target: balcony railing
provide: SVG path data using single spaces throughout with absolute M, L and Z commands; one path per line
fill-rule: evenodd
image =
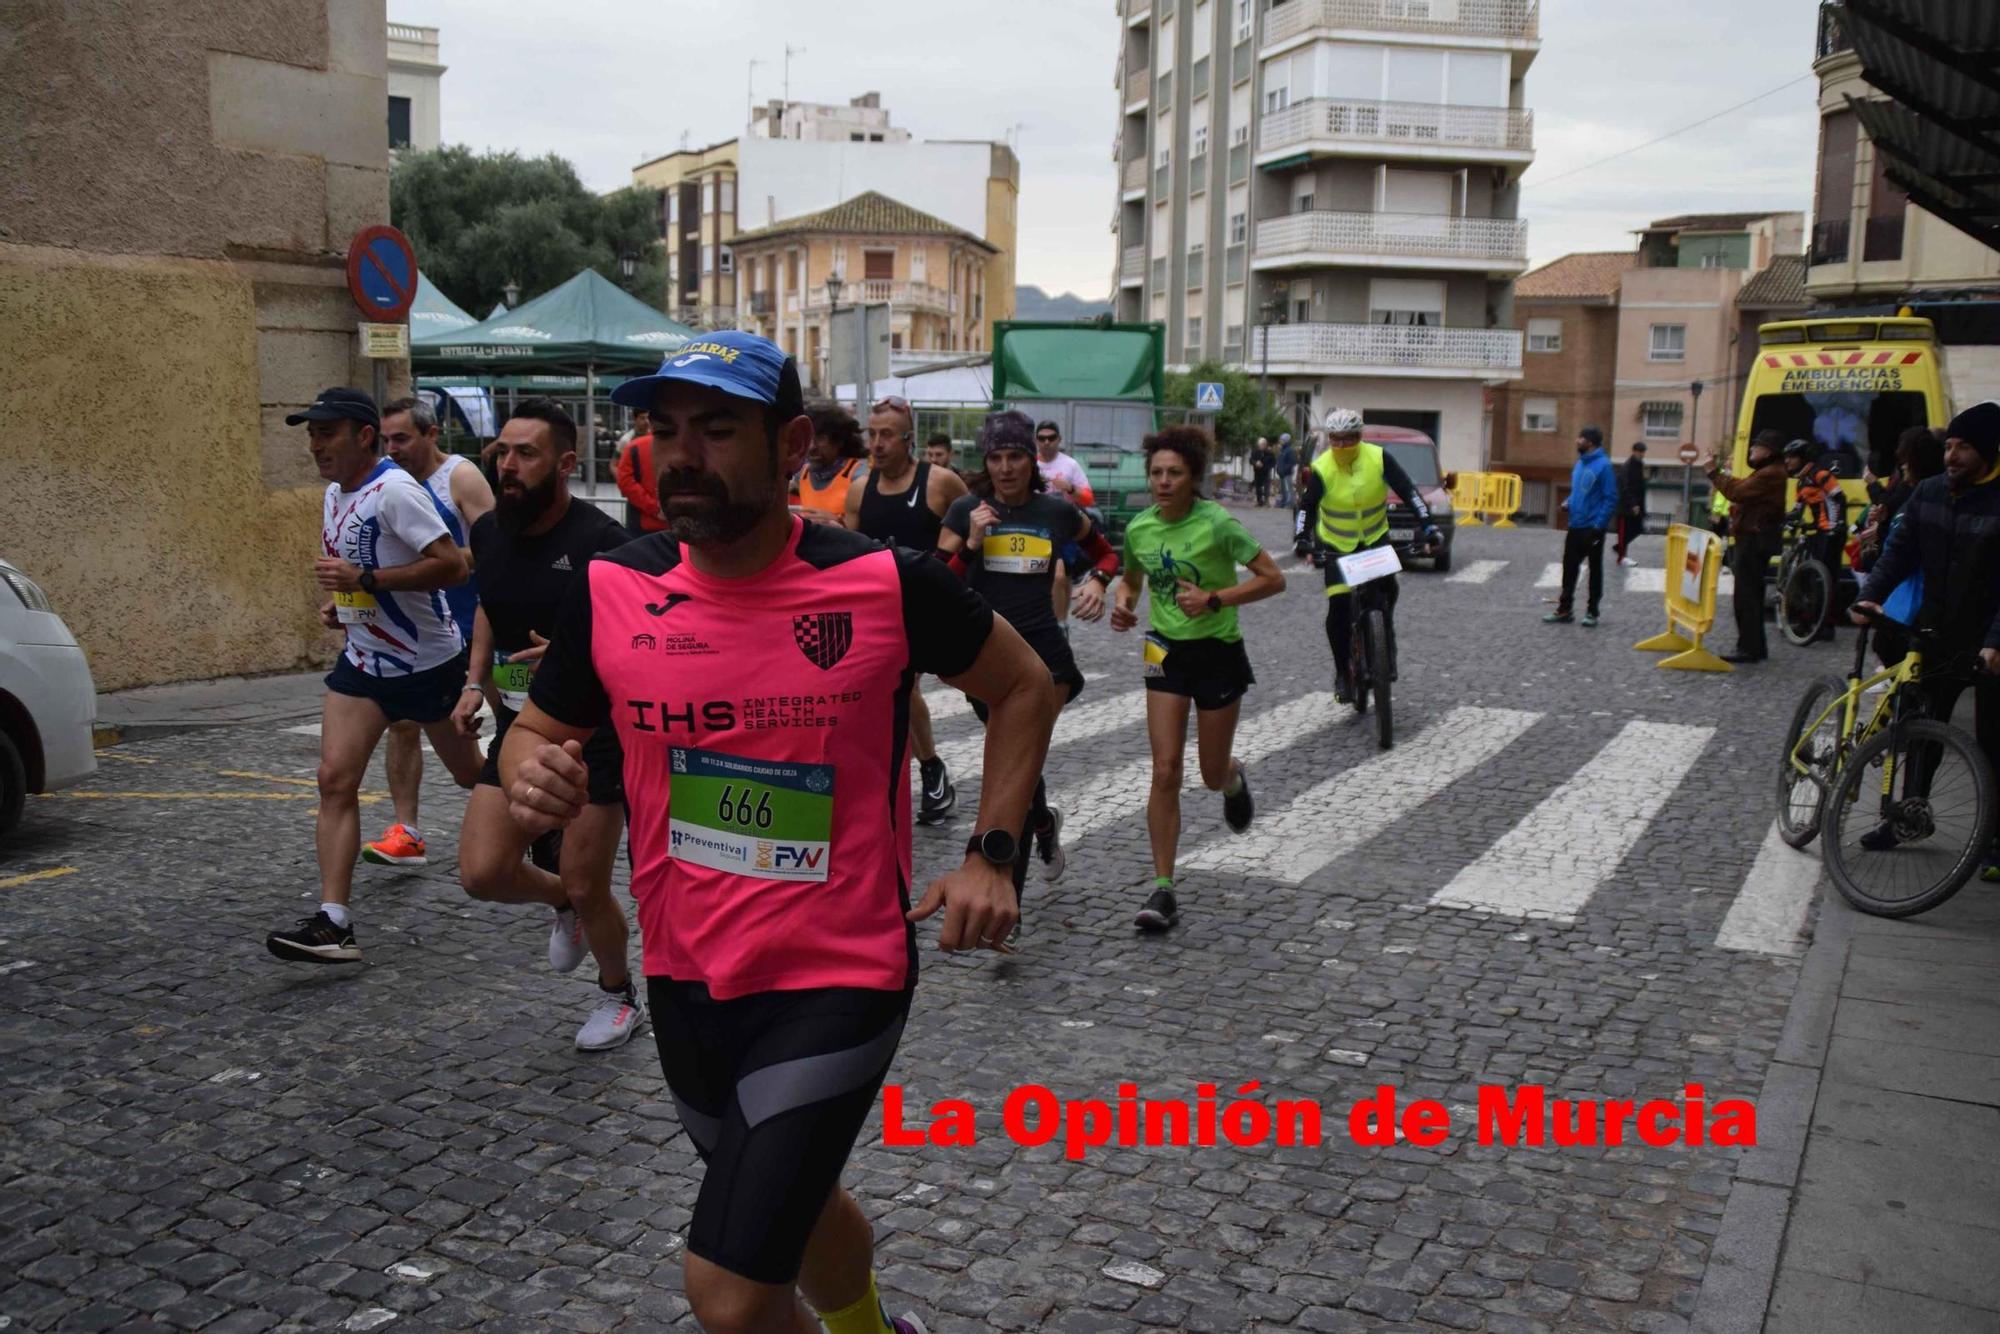
M 1146 248 L 1142 245 L 1125 248 L 1122 253 L 1120 274 L 1122 283 L 1143 284 L 1146 268 Z
M 1358 324 L 1292 324 L 1253 330 L 1248 364 L 1261 364 L 1265 357 L 1265 340 L 1268 333 L 1270 363 L 1318 368 L 1375 367 L 1430 371 L 1508 372 L 1521 369 L 1523 335 L 1517 330 Z
M 1128 74 L 1125 79 L 1124 92 L 1124 105 L 1129 106 L 1145 101 L 1150 97 L 1151 83 L 1150 69 L 1142 69 Z
M 1470 218 L 1446 215 L 1375 212 L 1312 211 L 1260 222 L 1256 226 L 1256 259 L 1263 260 L 1293 256 L 1381 257 L 1474 261 L 1525 266 L 1527 250 L 1527 224 L 1523 220 Z
M 1820 6 L 1815 52 L 1815 62 L 1852 49 L 1851 41 L 1848 36 L 1838 10 L 1834 5 L 1824 3 Z
M 1867 218 L 1865 223 L 1862 258 L 1864 262 L 1901 260 L 1904 250 L 1904 215 L 1898 214 Z
M 768 290 L 763 290 L 750 293 L 749 309 L 753 315 L 767 316 L 773 313 L 775 308 L 775 292 Z
M 1270 7 L 1266 16 L 1264 42 L 1267 47 L 1315 30 L 1323 29 L 1484 37 L 1526 41 L 1539 40 L 1539 0 L 1286 0 Z
M 1388 101 L 1311 99 L 1262 117 L 1259 145 L 1265 151 L 1312 143 L 1353 144 L 1360 148 L 1379 149 L 1382 145 L 1527 152 L 1533 149 L 1532 113 L 1527 110 Z
M 847 281 L 841 299 L 843 306 L 857 303 L 876 304 L 886 303 L 892 306 L 948 314 L 954 307 L 954 298 L 946 290 L 925 281 L 877 280 Z M 807 293 L 806 306 L 808 310 L 826 310 L 830 304 L 825 288 L 819 285 Z
M 1849 255 L 1851 226 L 1848 218 L 1821 220 L 1814 225 L 1809 263 L 1813 265 L 1841 263 L 1846 261 Z
M 1145 159 L 1142 157 L 1133 159 L 1125 163 L 1122 174 L 1122 187 L 1125 192 L 1142 191 L 1146 189 L 1148 165 Z

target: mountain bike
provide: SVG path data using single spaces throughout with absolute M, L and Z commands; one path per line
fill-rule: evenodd
M 1777 620 L 1780 631 L 1790 643 L 1803 647 L 1819 639 L 1833 622 L 1839 585 L 1839 575 L 1815 554 L 1812 539 L 1818 536 L 1818 530 L 1795 520 L 1785 527 L 1786 545 L 1780 560 L 1774 585 L 1777 593 Z
M 1925 680 L 1973 672 L 1973 655 L 1959 654 L 1927 667 L 1924 649 L 1936 650 L 1933 632 L 1916 631 L 1911 651 L 1895 666 L 1871 674 L 1865 669 L 1869 635 L 1864 627 L 1847 681 L 1827 677 L 1811 682 L 1794 712 L 1778 768 L 1779 832 L 1790 846 L 1804 847 L 1820 836 L 1823 859 L 1838 891 L 1858 910 L 1889 918 L 1914 915 L 1944 902 L 1980 870 L 1993 837 L 1995 778 L 1975 741 L 1945 720 L 1933 719 L 1920 689 L 1909 688 Z
M 1390 631 L 1392 613 L 1387 596 L 1388 582 L 1394 570 L 1358 581 L 1349 580 L 1352 591 L 1348 599 L 1351 686 L 1353 706 L 1357 715 L 1365 715 L 1369 710 L 1372 692 L 1379 749 L 1391 749 L 1394 743 L 1393 683 L 1397 672 Z M 1433 548 L 1428 546 L 1411 551 L 1414 558 L 1428 554 Z

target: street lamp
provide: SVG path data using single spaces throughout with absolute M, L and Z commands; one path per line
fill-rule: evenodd
M 827 393 L 837 396 L 838 389 L 834 358 L 832 334 L 845 284 L 840 272 L 829 273 L 825 283 L 829 301 L 826 346 L 827 370 Z M 857 383 L 857 396 L 860 391 Z
M 1698 433 L 1699 405 L 1704 386 L 1702 381 L 1698 379 L 1691 382 L 1689 387 L 1692 403 L 1688 443 L 1699 451 Z M 1684 466 L 1683 522 L 1692 524 L 1692 491 L 1691 484 L 1693 465 L 1689 463 Z
M 638 259 L 636 252 L 628 250 L 621 253 L 619 260 L 619 268 L 622 277 L 629 282 L 635 276 Z
M 1268 390 L 1269 336 L 1270 327 L 1278 311 L 1278 305 L 1274 299 L 1266 298 L 1260 305 L 1260 335 L 1262 360 L 1259 385 L 1261 405 L 1268 411 L 1270 406 Z
M 516 280 L 510 278 L 503 287 L 502 295 L 507 308 L 512 309 L 517 305 L 520 298 L 521 290 L 520 286 Z

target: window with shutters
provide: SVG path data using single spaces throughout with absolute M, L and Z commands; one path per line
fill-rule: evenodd
M 1682 324 L 1658 324 L 1650 326 L 1649 347 L 1649 360 L 1659 362 L 1684 362 L 1686 355 L 1686 326 Z
M 1532 318 L 1527 322 L 1526 337 L 1526 351 L 1533 353 L 1559 353 L 1562 349 L 1562 321 L 1556 318 Z
M 1540 433 L 1552 433 L 1558 429 L 1557 400 L 1547 397 L 1531 397 L 1523 399 L 1523 408 L 1521 429 L 1525 432 Z
M 864 251 L 864 279 L 871 281 L 888 281 L 894 278 L 895 254 L 893 250 L 871 249 Z

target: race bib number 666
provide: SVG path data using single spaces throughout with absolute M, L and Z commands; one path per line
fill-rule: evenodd
M 674 746 L 671 750 L 669 852 L 674 859 L 717 870 L 765 879 L 824 882 L 829 877 L 834 784 L 832 766 L 752 759 L 710 750 Z

